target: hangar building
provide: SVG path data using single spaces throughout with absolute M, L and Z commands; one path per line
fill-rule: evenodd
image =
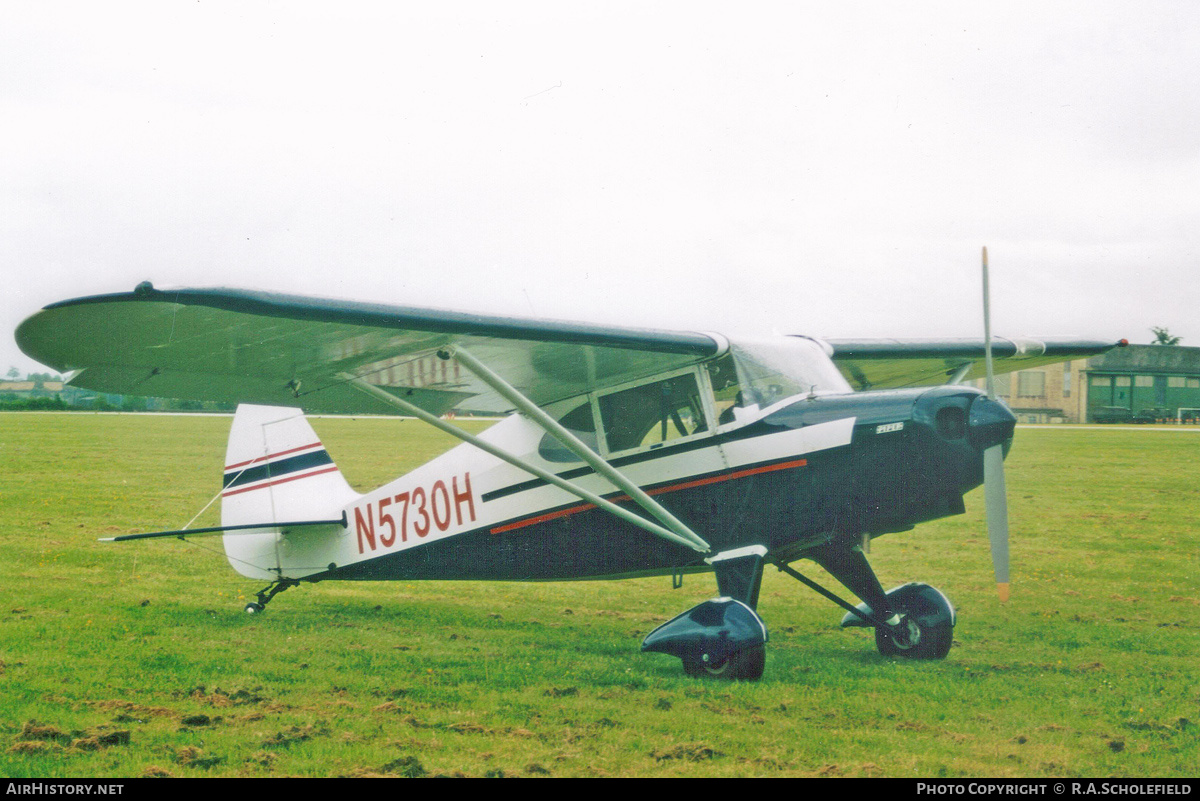
M 996 377 L 996 390 L 1023 423 L 1078 422 L 1096 423 L 1169 421 L 1200 422 L 1200 348 L 1162 345 L 1129 345 L 1089 359 L 1023 370 Z

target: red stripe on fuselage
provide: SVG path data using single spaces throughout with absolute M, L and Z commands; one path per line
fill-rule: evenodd
M 806 466 L 807 459 L 799 459 L 785 462 L 755 467 L 683 482 L 646 491 L 646 494 L 652 496 L 726 481 L 774 471 Z M 585 503 L 579 505 L 539 515 L 491 529 L 489 533 L 498 534 L 526 527 L 551 520 L 598 508 L 594 504 Z M 629 495 L 622 495 L 609 499 L 616 503 L 630 500 Z
M 227 472 L 231 470 L 265 461 L 282 456 L 310 449 L 323 447 L 319 441 L 309 445 L 294 448 L 268 455 L 226 466 L 224 469 Z

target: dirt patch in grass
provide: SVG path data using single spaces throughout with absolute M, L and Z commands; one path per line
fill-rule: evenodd
M 208 715 L 200 714 L 184 716 L 180 721 L 184 726 L 191 727 L 207 726 L 223 721 L 222 717 L 210 718 Z
M 94 751 L 109 747 L 130 745 L 131 740 L 130 730 L 109 730 L 108 727 L 102 726 L 86 730 L 73 730 L 68 732 L 53 725 L 42 724 L 32 720 L 24 723 L 18 735 L 20 740 L 9 749 L 9 753 L 32 755 L 61 749 L 65 746 L 77 751 Z
M 270 700 L 258 692 L 262 688 L 256 688 L 252 691 L 244 689 L 239 689 L 232 692 L 228 692 L 218 687 L 214 688 L 210 693 L 205 685 L 199 685 L 181 693 L 176 693 L 176 697 L 185 697 L 216 708 L 221 708 L 263 703 Z
M 42 725 L 33 720 L 24 723 L 19 735 L 26 740 L 35 741 L 48 741 L 66 744 L 72 740 L 72 736 L 66 732 L 52 725 Z
M 99 701 L 84 701 L 83 703 L 92 708 L 104 711 L 121 710 L 125 715 L 138 718 L 159 717 L 173 717 L 179 713 L 175 710 L 165 707 L 144 705 L 122 700 L 101 700 Z
M 666 749 L 650 751 L 650 756 L 660 762 L 666 760 L 681 760 L 693 762 L 698 762 L 713 759 L 724 755 L 722 753 L 706 745 L 698 743 L 680 744 Z
M 159 766 L 149 765 L 143 771 L 141 775 L 142 778 L 175 778 L 175 775 L 169 771 Z
M 128 730 L 117 730 L 113 731 L 92 733 L 84 733 L 84 736 L 72 741 L 71 746 L 82 751 L 94 751 L 109 747 L 130 745 L 132 733 Z
M 387 774 L 396 775 L 408 778 L 417 778 L 426 775 L 427 771 L 420 761 L 414 756 L 405 756 L 388 763 L 380 768 L 380 772 Z
M 303 727 L 292 726 L 288 730 L 278 732 L 264 740 L 263 745 L 267 747 L 286 747 L 299 742 L 307 741 L 315 737 L 329 735 L 327 728 L 310 725 Z
M 187 767 L 207 769 L 225 762 L 225 757 L 217 756 L 205 756 L 203 750 L 194 746 L 185 746 L 176 750 L 175 757 L 176 764 Z
M 56 743 L 43 741 L 20 741 L 16 743 L 8 749 L 7 753 L 15 755 L 33 756 L 44 755 L 53 752 L 62 750 L 62 747 Z

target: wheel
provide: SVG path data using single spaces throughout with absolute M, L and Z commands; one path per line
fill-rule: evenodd
M 907 585 L 887 596 L 892 609 L 902 617 L 898 630 L 875 627 L 876 646 L 879 652 L 886 656 L 895 656 L 913 659 L 943 659 L 948 653 L 952 644 L 955 619 L 953 609 L 942 594 L 927 585 Z
M 765 647 L 757 646 L 734 653 L 719 664 L 712 664 L 699 661 L 684 661 L 684 673 L 691 676 L 705 676 L 735 680 L 756 680 L 762 677 L 765 667 Z
M 247 614 L 254 615 L 258 614 L 264 611 L 265 607 L 257 602 L 249 602 L 244 608 L 244 610 Z

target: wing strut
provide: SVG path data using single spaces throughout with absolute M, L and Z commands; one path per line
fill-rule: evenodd
M 350 374 L 341 374 L 341 378 L 357 389 L 422 420 L 433 426 L 537 477 L 653 534 L 676 544 L 707 554 L 711 549 L 709 545 L 685 527 L 691 537 L 684 536 L 644 518 L 564 479 L 467 432 L 410 403 Z
M 957 385 L 961 384 L 968 374 L 973 366 L 974 362 L 967 362 L 962 365 L 951 373 L 947 383 L 949 385 Z
M 446 359 L 452 357 L 545 430 L 615 486 L 625 491 L 632 499 L 669 529 L 691 543 L 693 548 L 706 553 L 712 549 L 704 540 L 634 483 L 519 391 L 461 347 L 454 346 L 438 353 L 439 357 Z

